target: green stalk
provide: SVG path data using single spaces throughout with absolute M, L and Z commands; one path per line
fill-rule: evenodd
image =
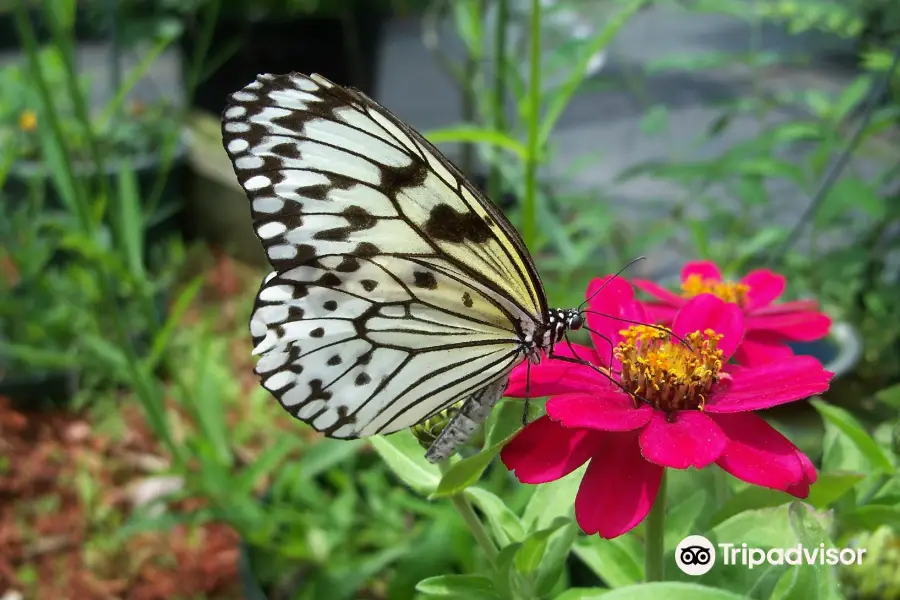
M 93 165 L 98 177 L 99 187 L 99 194 L 104 201 L 108 201 L 108 183 L 104 169 L 105 161 L 94 133 L 87 104 L 79 86 L 75 65 L 75 50 L 70 31 L 66 31 L 60 23 L 53 4 L 53 0 L 43 0 L 43 12 L 45 19 L 50 26 L 53 43 L 60 49 L 65 77 L 67 92 L 72 98 L 76 118 L 84 129 L 88 144 L 88 148 Z
M 508 0 L 497 0 L 497 20 L 494 39 L 493 96 L 493 130 L 500 132 L 505 132 L 505 101 L 506 35 L 508 16 Z M 499 148 L 495 148 L 493 154 L 493 161 L 491 162 L 488 183 L 488 190 L 489 196 L 494 202 L 498 202 L 502 192 L 499 162 L 501 153 Z
M 53 102 L 53 97 L 42 71 L 38 57 L 38 50 L 36 38 L 33 27 L 24 4 L 20 3 L 14 5 L 14 11 L 17 30 L 23 45 L 30 72 L 34 78 L 38 91 L 43 103 L 48 123 L 54 137 L 60 146 L 60 150 L 64 155 L 61 163 L 63 167 L 63 175 L 75 197 L 77 216 L 85 234 L 91 235 L 92 229 L 92 221 L 88 202 L 84 195 L 84 190 L 78 183 L 73 171 L 60 120 Z
M 541 87 L 541 11 L 540 0 L 532 0 L 531 5 L 530 68 L 528 98 L 530 107 L 528 126 L 527 149 L 525 168 L 525 191 L 523 201 L 523 219 L 522 232 L 525 245 L 534 252 L 536 243 L 536 182 L 539 153 L 539 138 Z
M 645 523 L 645 582 L 664 581 L 664 539 L 666 508 L 667 478 L 667 472 L 664 468 L 657 496 Z
M 497 548 L 471 504 L 462 492 L 450 496 L 451 503 L 463 519 L 475 539 L 476 543 L 481 547 L 489 562 L 493 565 L 495 562 L 499 552 Z M 443 475 L 446 473 L 450 466 L 448 461 L 443 461 L 438 465 Z
M 107 303 L 117 339 L 126 357 L 126 365 L 130 381 L 154 432 L 170 452 L 176 465 L 183 464 L 182 449 L 175 444 L 168 427 L 161 390 L 151 383 L 149 373 L 142 367 L 130 340 L 123 316 L 116 306 L 116 287 L 112 275 L 104 270 L 103 264 L 97 266 L 103 296 Z M 24 5 L 20 3 L 14 6 L 17 29 L 23 44 L 27 60 L 39 94 L 47 113 L 47 118 L 52 134 L 64 155 L 61 165 L 64 177 L 75 195 L 77 216 L 84 233 L 92 238 L 95 226 L 90 210 L 89 200 L 85 197 L 86 191 L 74 175 L 66 142 L 51 92 L 39 64 L 36 37 Z M 54 37 L 65 45 L 64 35 L 55 15 L 49 15 L 48 19 L 53 30 Z M 85 104 L 76 85 L 70 92 L 74 97 L 80 117 L 87 115 Z M 66 59 L 67 78 L 70 87 L 74 81 L 74 66 Z

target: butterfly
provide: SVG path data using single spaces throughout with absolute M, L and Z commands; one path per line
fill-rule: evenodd
M 586 324 L 581 309 L 550 309 L 537 269 L 520 235 L 503 214 L 458 169 L 421 135 L 360 91 L 336 85 L 318 74 L 264 74 L 231 96 L 222 116 L 223 142 L 239 182 L 249 198 L 254 227 L 273 269 L 262 281 L 249 324 L 261 383 L 290 414 L 330 437 L 349 439 L 396 432 L 410 427 L 463 400 L 467 401 L 428 452 L 429 461 L 444 460 L 485 418 L 504 391 L 510 370 L 524 361 L 537 365 L 567 334 Z

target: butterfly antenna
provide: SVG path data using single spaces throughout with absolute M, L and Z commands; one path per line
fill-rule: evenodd
M 582 312 L 596 315 L 634 325 L 640 325 L 655 329 L 665 333 L 669 335 L 690 349 L 690 344 L 685 339 L 663 326 L 654 324 L 650 324 L 639 321 L 619 317 L 596 311 L 586 310 Z
M 632 260 L 623 267 L 612 276 L 607 279 L 599 288 L 579 305 L 577 310 L 580 312 L 583 306 L 591 300 L 598 294 L 611 282 L 634 264 L 646 258 L 643 255 Z

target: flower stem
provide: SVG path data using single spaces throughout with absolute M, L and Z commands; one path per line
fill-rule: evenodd
M 463 519 L 476 541 L 482 549 L 490 563 L 493 565 L 499 552 L 497 548 L 471 504 L 462 492 L 451 496 L 450 499 L 451 503 Z M 446 473 L 450 466 L 448 461 L 442 461 L 439 465 L 442 474 Z
M 664 537 L 666 508 L 667 472 L 664 468 L 657 496 L 645 523 L 645 581 L 650 582 L 664 580 Z
M 528 96 L 528 120 L 527 151 L 525 163 L 525 188 L 522 208 L 523 212 L 522 236 L 525 244 L 533 253 L 536 249 L 536 183 L 539 153 L 539 137 L 541 90 L 541 12 L 542 8 L 539 0 L 532 0 L 531 5 L 530 36 L 530 51 L 529 60 L 530 66 Z

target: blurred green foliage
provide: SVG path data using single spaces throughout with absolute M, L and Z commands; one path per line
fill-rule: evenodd
M 116 542 L 145 529 L 165 529 L 177 523 L 227 522 L 243 536 L 248 577 L 283 598 L 556 598 L 624 597 L 797 598 L 879 597 L 878 579 L 894 567 L 899 493 L 893 422 L 873 429 L 853 414 L 866 399 L 894 411 L 900 372 L 900 277 L 897 272 L 900 173 L 892 131 L 900 118 L 896 73 L 862 134 L 859 152 L 886 163 L 872 178 L 848 169 L 798 230 L 790 219 L 773 222 L 775 186 L 788 186 L 801 205 L 814 198 L 836 155 L 847 148 L 879 78 L 892 66 L 893 21 L 900 12 L 891 2 L 671 2 L 689 14 L 711 11 L 745 20 L 754 32 L 778 22 L 796 34 L 815 29 L 860 41 L 862 73 L 840 93 L 817 89 L 774 93 L 761 85 L 768 68 L 800 61 L 756 45 L 747 52 L 662 57 L 645 65 L 645 75 L 709 71 L 738 64 L 751 74 L 754 93 L 724 102 L 706 130 L 679 144 L 686 148 L 721 147 L 706 159 L 648 161 L 620 174 L 616 184 L 646 177 L 665 184 L 677 201 L 639 223 L 622 215 L 612 189 L 572 189 L 566 181 L 602 160 L 601 145 L 552 179 L 542 176 L 558 151 L 553 131 L 575 94 L 588 90 L 617 89 L 632 83 L 595 73 L 595 62 L 619 30 L 648 3 L 623 1 L 592 34 L 547 47 L 540 64 L 518 60 L 555 12 L 579 5 L 560 1 L 536 16 L 524 4 L 491 22 L 492 3 L 471 0 L 433 4 L 425 19 L 426 42 L 448 15 L 468 54 L 462 66 L 441 57 L 472 108 L 466 124 L 427 133 L 436 141 L 469 144 L 488 168 L 491 193 L 510 192 L 522 201 L 510 212 L 537 259 L 553 304 L 577 305 L 587 278 L 617 270 L 636 255 L 673 250 L 689 258 L 716 260 L 732 276 L 763 265 L 787 275 L 793 296 L 815 296 L 836 317 L 853 323 L 866 339 L 865 358 L 843 395 L 851 410 L 816 402 L 825 431 L 810 513 L 785 495 L 737 483 L 716 470 L 672 473 L 665 550 L 670 555 L 683 534 L 701 532 L 723 539 L 757 538 L 767 544 L 865 543 L 878 547 L 878 565 L 842 573 L 842 592 L 832 571 L 774 570 L 712 575 L 700 585 L 682 580 L 644 586 L 644 541 L 641 528 L 614 540 L 582 536 L 570 517 L 581 472 L 537 488 L 515 485 L 495 457 L 503 440 L 520 427 L 521 405 L 502 400 L 487 425 L 482 454 L 455 459 L 442 471 L 424 461 L 421 448 L 407 432 L 365 443 L 309 440 L 259 388 L 247 395 L 228 366 L 227 335 L 208 323 L 184 328 L 181 321 L 199 291 L 199 281 L 173 286 L 182 257 L 176 245 L 158 270 L 148 265 L 146 229 L 162 187 L 141 191 L 124 157 L 160 150 L 163 178 L 179 141 L 182 111 L 162 104 L 135 109 L 128 96 L 153 60 L 176 40 L 184 12 L 206 17 L 210 2 L 136 1 L 117 4 L 125 39 L 149 41 L 151 50 L 99 112 L 89 112 L 88 82 L 75 73 L 73 54 L 74 2 L 37 1 L 52 36 L 52 45 L 39 49 L 23 11 L 16 12 L 27 61 L 0 73 L 0 141 L 5 151 L 2 173 L 15 173 L 15 161 L 38 161 L 47 173 L 23 198 L 0 198 L 0 240 L 16 276 L 0 270 L 0 359 L 34 369 L 78 369 L 90 380 L 114 380 L 143 408 L 148 425 L 172 459 L 168 472 L 181 478 L 182 488 L 165 499 L 165 511 L 138 511 L 116 534 Z M 354 3 L 290 1 L 228 5 L 228 11 L 266 10 L 285 15 L 340 10 Z M 644 105 L 643 136 L 665 136 L 670 129 L 673 110 L 663 102 Z M 721 148 L 731 127 L 750 119 L 755 134 Z M 602 589 L 569 589 L 576 568 L 586 569 Z M 47 180 L 60 205 L 50 210 L 44 197 Z M 207 503 L 187 511 L 178 502 L 201 497 Z M 156 305 L 161 293 L 172 297 L 161 315 Z M 522 32 L 518 40 L 500 32 L 509 26 Z

